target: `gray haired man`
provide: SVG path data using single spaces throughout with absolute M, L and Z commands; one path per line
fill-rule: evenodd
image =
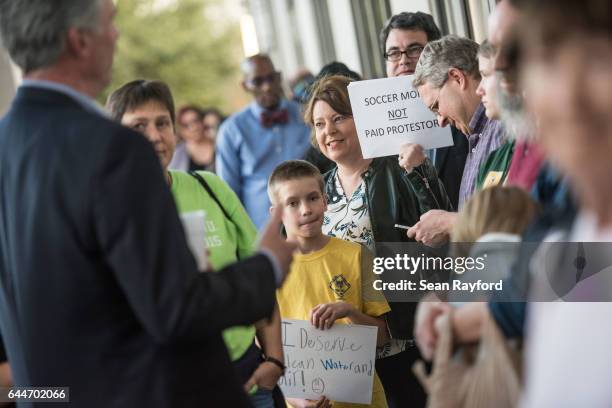
M 477 56 L 479 47 L 474 41 L 456 36 L 446 36 L 439 40 L 428 43 L 422 53 L 416 68 L 413 84 L 418 90 L 424 102 L 437 116 L 441 126 L 453 125 L 468 136 L 469 148 L 459 193 L 459 209 L 474 192 L 478 168 L 491 152 L 501 146 L 503 133 L 500 123 L 487 118 L 480 97 L 476 92 L 481 80 Z M 418 223 L 408 230 L 408 236 L 431 246 L 436 246 L 447 242 L 457 214 L 439 210 L 432 210 L 422 215 Z
M 161 172 L 156 154 L 143 136 L 105 118 L 92 99 L 108 84 L 118 33 L 112 21 L 116 11 L 112 0 L 0 0 L 0 32 L 3 44 L 24 73 L 24 81 L 7 115 L 0 120 L 0 332 L 17 387 L 54 387 L 48 392 L 74 407 L 198 407 L 205 406 L 242 407 L 251 406 L 235 375 L 219 332 L 226 327 L 251 323 L 272 315 L 276 288 L 281 285 L 291 262 L 293 247 L 279 235 L 280 214 L 275 215 L 276 223 L 262 234 L 261 253 L 214 274 L 200 273 L 188 247 L 172 197 Z M 69 387 L 63 398 L 58 387 Z

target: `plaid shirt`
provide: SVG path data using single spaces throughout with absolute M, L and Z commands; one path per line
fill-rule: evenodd
M 466 160 L 459 193 L 459 210 L 473 193 L 475 189 L 478 171 L 482 163 L 484 162 L 491 152 L 500 147 L 503 142 L 503 129 L 500 122 L 496 120 L 491 120 L 486 117 L 484 104 L 480 103 L 478 106 L 469 124 L 472 133 L 468 136 L 469 148 Z

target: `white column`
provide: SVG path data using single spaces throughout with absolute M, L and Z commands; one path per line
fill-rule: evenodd
M 362 74 L 362 69 L 353 15 L 351 7 L 350 0 L 329 0 L 327 1 L 331 23 L 331 27 L 334 38 L 335 52 L 338 61 L 346 64 L 350 69 Z
M 470 15 L 474 34 L 474 40 L 480 44 L 486 38 L 487 34 L 487 20 L 490 13 L 490 3 L 486 0 L 469 0 L 470 11 Z
M 315 76 L 323 65 L 322 52 L 320 44 L 315 11 L 314 10 L 314 3 L 310 0 L 296 0 L 295 4 L 297 19 L 297 31 L 299 34 L 297 41 L 301 41 L 305 65 Z M 287 74 L 292 74 L 296 71 L 293 71 Z
M 248 0 L 249 10 L 253 17 L 256 29 L 260 52 L 269 54 L 273 61 L 278 64 L 278 68 L 282 68 L 283 64 L 282 62 L 283 58 L 280 52 L 279 45 L 277 40 L 278 36 L 275 30 L 275 26 L 274 17 L 271 10 L 271 4 L 270 0 Z
M 281 57 L 281 61 L 274 61 L 276 68 L 284 72 L 285 76 L 290 75 L 297 69 L 297 58 L 295 51 L 293 29 L 291 24 L 287 7 L 286 0 L 271 0 L 272 8 L 271 12 L 274 22 L 276 39 L 278 47 L 278 52 Z
M 415 12 L 419 11 L 427 13 L 431 13 L 431 8 L 429 4 L 429 0 L 390 0 L 392 14 L 397 14 L 401 12 Z

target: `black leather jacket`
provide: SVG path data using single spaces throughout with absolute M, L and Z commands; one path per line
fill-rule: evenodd
M 435 169 L 429 160 L 415 169 L 409 174 L 398 165 L 397 156 L 374 158 L 364 176 L 368 208 L 375 242 L 409 242 L 405 230 L 394 228 L 395 224 L 412 226 L 418 222 L 421 215 L 432 209 L 452 210 L 451 204 L 443 186 L 438 177 Z M 342 198 L 336 189 L 334 181 L 337 171 L 336 167 L 324 174 L 326 195 L 329 203 L 335 203 Z
M 418 222 L 421 215 L 432 209 L 452 210 L 452 206 L 443 186 L 437 175 L 436 171 L 428 158 L 424 164 L 414 169 L 410 174 L 399 166 L 397 156 L 374 158 L 364 175 L 367 203 L 375 243 L 392 242 L 415 242 L 407 237 L 406 230 L 395 228 L 395 224 L 412 226 Z M 413 322 L 416 304 L 403 302 L 390 302 L 391 311 L 386 317 L 391 336 L 395 338 L 412 339 Z M 327 199 L 330 204 L 339 201 L 342 197 L 335 187 L 335 179 L 337 171 L 337 166 L 324 175 Z

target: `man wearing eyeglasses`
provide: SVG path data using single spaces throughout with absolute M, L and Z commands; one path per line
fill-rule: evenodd
M 441 38 L 441 34 L 431 15 L 421 12 L 402 12 L 391 17 L 381 32 L 380 37 L 381 46 L 386 63 L 386 69 L 387 77 L 393 77 L 409 75 L 413 75 L 420 55 L 427 43 Z M 468 149 L 468 144 L 466 136 L 452 126 L 454 145 L 430 150 L 428 155 L 434 163 L 440 179 L 443 183 L 453 207 L 457 208 L 458 204 L 459 190 Z
M 479 45 L 470 39 L 453 36 L 446 36 L 439 40 L 428 44 L 424 49 L 417 65 L 413 84 L 418 90 L 422 99 L 432 112 L 437 115 L 440 126 L 453 125 L 468 136 L 469 148 L 459 192 L 459 210 L 475 190 L 477 173 L 481 165 L 491 152 L 500 147 L 502 142 L 503 130 L 500 121 L 488 119 L 480 97 L 476 92 L 481 80 L 477 56 Z M 440 210 L 431 210 L 423 215 L 420 221 L 408 231 L 408 236 L 429 245 L 436 246 L 446 242 L 454 224 L 456 214 Z
M 241 65 L 243 76 L 242 87 L 253 96 L 253 102 L 242 110 L 229 117 L 220 128 L 217 144 L 216 163 L 218 175 L 227 182 L 240 198 L 253 222 L 259 230 L 264 226 L 269 217 L 270 204 L 267 192 L 267 181 L 274 168 L 283 161 L 303 157 L 309 146 L 309 128 L 303 122 L 298 104 L 283 98 L 280 72 L 276 71 L 271 59 L 267 55 L 260 54 L 246 58 Z
M 380 34 L 380 43 L 386 63 L 387 77 L 393 77 L 413 75 L 420 56 L 427 43 L 440 39 L 441 34 L 431 15 L 420 12 L 403 12 L 390 17 Z M 425 406 L 426 396 L 422 387 L 410 370 L 405 370 L 421 358 L 418 349 L 408 340 L 393 339 L 386 350 L 385 357 L 377 359 L 376 368 L 384 388 L 388 403 L 390 408 L 409 406 L 414 407 Z M 430 150 L 426 152 L 435 165 L 439 178 L 443 183 L 453 207 L 457 208 L 459 189 L 467 152 L 467 138 L 459 131 L 453 128 L 454 146 Z M 407 144 L 402 147 L 402 159 L 415 164 L 425 159 L 423 150 L 419 145 Z M 403 307 L 390 303 L 396 314 L 402 311 Z M 411 149 L 412 155 L 405 149 Z

